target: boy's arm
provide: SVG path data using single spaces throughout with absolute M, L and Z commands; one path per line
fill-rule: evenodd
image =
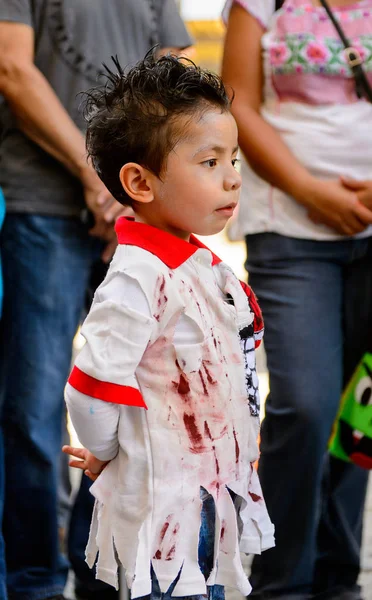
M 138 281 L 121 272 L 111 273 L 96 293 L 92 308 L 82 328 L 86 343 L 78 356 L 65 390 L 65 397 L 72 421 L 80 441 L 95 457 L 103 461 L 110 461 L 118 452 L 118 428 L 120 412 L 120 405 L 125 405 L 146 408 L 135 374 L 151 336 L 154 324 L 147 299 Z
M 65 399 L 71 420 L 80 442 L 97 459 L 104 462 L 112 460 L 117 454 L 119 445 L 118 440 L 118 428 L 120 411 L 118 405 L 102 401 L 85 395 L 79 392 L 68 383 L 65 390 Z M 87 468 L 91 470 L 88 464 Z

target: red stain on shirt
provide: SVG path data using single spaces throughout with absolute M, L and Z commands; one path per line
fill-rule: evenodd
M 256 494 L 252 492 L 249 492 L 249 494 L 251 497 L 253 501 L 253 502 L 257 502 L 260 501 L 261 497 Z
M 155 319 L 159 322 L 164 314 L 168 300 L 168 297 L 164 294 L 165 286 L 165 278 L 162 274 L 158 279 L 156 292 L 155 292 L 157 299 L 157 313 L 153 315 Z
M 219 475 L 220 469 L 219 462 L 217 458 L 215 445 L 213 445 L 212 448 L 214 454 L 216 471 L 217 476 Z M 207 437 L 212 441 L 215 439 L 213 438 L 208 424 L 205 420 L 204 423 L 204 430 Z
M 236 463 L 237 465 L 239 461 L 240 451 L 239 444 L 237 438 L 236 432 L 234 428 L 233 431 L 233 432 L 235 443 L 235 451 L 236 459 Z
M 169 527 L 169 523 L 170 517 L 168 517 L 166 522 L 164 524 L 160 532 L 160 537 L 159 535 L 160 543 L 164 540 L 164 538 L 166 533 Z
M 170 561 L 174 559 L 175 556 L 176 546 L 174 543 L 173 545 L 168 552 L 166 556 L 166 561 Z
M 205 373 L 207 377 L 208 383 L 212 384 L 212 385 L 217 383 L 216 380 L 214 380 L 209 370 L 206 365 L 206 361 L 203 361 L 203 366 Z
M 223 518 L 221 525 L 220 541 L 222 542 L 224 539 L 226 531 L 226 522 Z
M 190 391 L 190 387 L 189 383 L 183 374 L 181 373 L 178 385 L 177 390 L 180 395 L 187 395 Z
M 201 370 L 199 370 L 199 375 L 203 388 L 204 395 L 208 396 L 209 394 L 207 386 Z
M 189 439 L 191 443 L 191 448 L 192 452 L 197 453 L 202 453 L 205 449 L 203 442 L 203 438 L 197 426 L 195 416 L 194 414 L 189 415 L 189 414 L 184 413 L 183 419 L 184 423 Z

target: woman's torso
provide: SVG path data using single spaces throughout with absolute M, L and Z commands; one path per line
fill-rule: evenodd
M 353 76 L 346 60 L 342 42 L 323 8 L 315 5 L 309 0 L 285 0 L 283 8 L 271 17 L 262 41 L 265 81 L 262 115 L 278 132 L 296 157 L 314 176 L 324 179 L 337 179 L 342 175 L 358 179 L 372 179 L 372 105 L 356 96 Z M 294 237 L 325 240 L 340 239 L 339 235 L 326 226 L 313 224 L 307 217 L 306 209 L 280 190 L 272 187 L 254 174 L 247 164 L 242 164 L 243 183 L 240 222 L 241 229 L 243 234 L 271 231 Z M 364 61 L 364 68 L 372 86 L 372 0 L 355 1 L 350 4 L 333 10 L 347 36 L 360 53 Z M 372 230 L 368 228 L 361 236 L 370 235 Z

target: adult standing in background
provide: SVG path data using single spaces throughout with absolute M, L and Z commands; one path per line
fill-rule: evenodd
M 5 215 L 5 201 L 1 188 L 0 189 L 0 231 L 2 226 Z M 2 311 L 3 289 L 2 275 L 1 258 L 1 253 L 0 255 L 0 319 L 1 317 Z
M 368 471 L 329 457 L 325 452 L 340 400 L 342 390 L 367 347 L 372 326 L 372 204 L 370 194 L 362 192 L 372 175 L 372 104 L 359 95 L 339 37 L 320 0 L 285 0 L 278 11 L 275 0 L 230 0 L 225 8 L 228 21 L 223 70 L 225 82 L 233 87 L 236 93 L 232 109 L 238 124 L 240 147 L 250 166 L 243 161 L 240 225 L 246 237 L 248 254 L 247 267 L 251 284 L 258 297 L 266 325 L 265 338 L 270 384 L 261 441 L 260 477 L 269 512 L 276 529 L 276 548 L 253 560 L 251 581 L 254 599 L 299 600 L 310 598 L 333 600 L 360 600 L 359 575 L 363 511 Z M 366 76 L 372 86 L 372 0 L 329 0 L 329 5 L 364 62 Z M 363 183 L 356 185 L 340 178 L 346 176 Z
M 7 102 L 2 114 L 6 132 L 1 149 L 1 171 L 0 180 L 8 207 L 2 235 L 5 296 L 0 365 L 1 421 L 4 439 L 0 460 L 0 469 L 6 471 L 6 487 L 0 494 L 4 507 L 3 530 L 6 548 L 6 575 L 0 583 L 0 599 L 39 600 L 62 597 L 68 565 L 59 552 L 57 524 L 57 474 L 60 451 L 64 385 L 69 371 L 72 340 L 80 318 L 91 267 L 102 252 L 107 261 L 110 257 L 114 238 L 113 225 L 122 208 L 110 195 L 86 160 L 83 119 L 79 111 L 78 93 L 96 84 L 102 62 L 109 64 L 111 56 L 117 54 L 122 64 L 135 63 L 157 42 L 161 48 L 183 48 L 191 43 L 173 0 L 39 0 L 0 0 L 0 92 Z M 93 213 L 95 224 L 90 231 L 80 217 L 85 206 Z M 5 565 L 3 553 L 0 564 Z

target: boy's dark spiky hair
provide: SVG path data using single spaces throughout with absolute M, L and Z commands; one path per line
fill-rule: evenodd
M 169 55 L 156 59 L 154 55 L 154 51 L 150 51 L 142 61 L 125 72 L 116 58 L 112 58 L 116 69 L 115 73 L 104 64 L 107 80 L 105 85 L 90 90 L 86 95 L 85 117 L 87 121 L 87 149 L 97 173 L 115 198 L 123 204 L 131 204 L 131 200 L 122 187 L 119 178 L 120 169 L 126 162 L 135 162 L 147 168 L 157 176 L 161 176 L 167 157 L 184 132 L 186 125 L 178 119 L 181 115 L 192 116 L 213 107 L 225 111 L 229 110 L 231 102 L 220 78 L 216 75 L 197 67 L 192 61 Z

